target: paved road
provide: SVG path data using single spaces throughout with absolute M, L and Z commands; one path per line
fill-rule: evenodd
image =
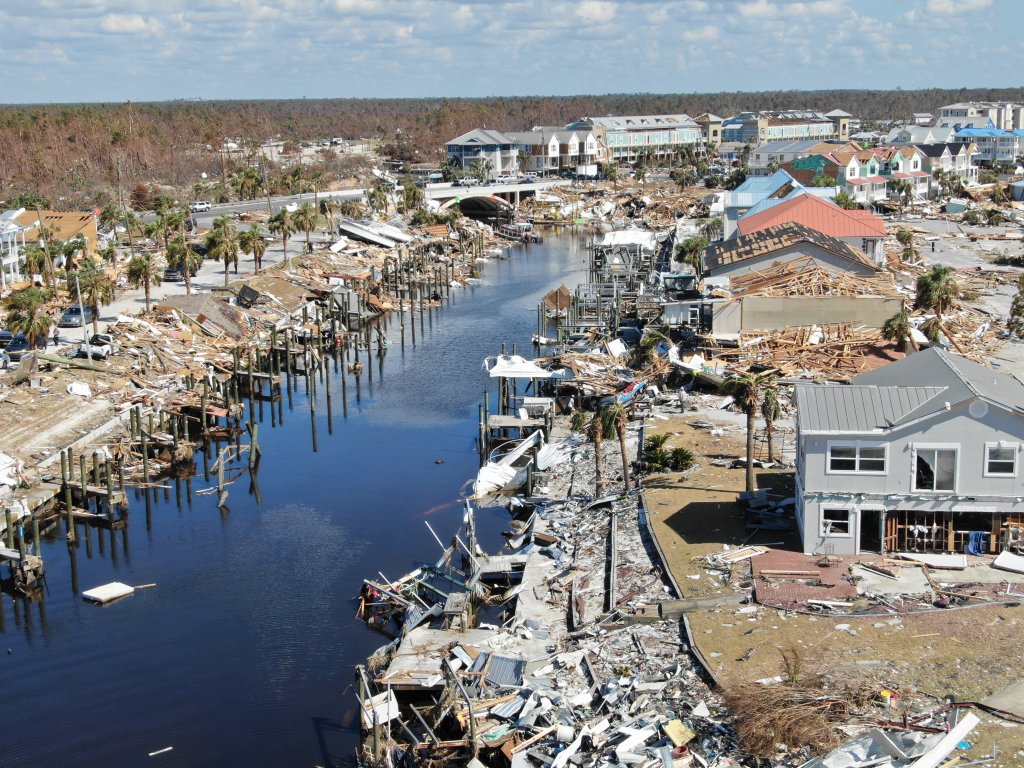
M 268 201 L 266 197 L 252 200 L 213 204 L 210 211 L 192 214 L 201 228 L 209 228 L 216 217 L 246 212 L 267 211 L 268 207 Z M 299 205 L 305 202 L 313 203 L 315 198 L 318 201 L 328 198 L 336 200 L 348 200 L 359 201 L 364 198 L 364 189 L 359 189 L 345 190 L 319 193 L 315 196 L 311 193 L 296 195 L 270 197 L 269 206 L 272 213 L 276 213 L 282 208 L 288 205 Z M 147 213 L 142 216 L 143 221 L 150 222 L 155 221 L 156 217 L 155 213 Z

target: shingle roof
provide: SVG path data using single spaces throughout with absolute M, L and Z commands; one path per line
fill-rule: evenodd
M 801 243 L 810 243 L 861 266 L 866 266 L 877 271 L 878 267 L 860 250 L 840 240 L 800 224 L 794 223 L 786 223 L 766 228 L 751 234 L 744 234 L 727 241 L 710 245 L 704 252 L 702 261 L 705 273 L 727 265 L 739 263 L 751 259 L 766 256 Z
M 799 430 L 804 434 L 815 432 L 842 433 L 868 433 L 878 431 L 894 425 L 946 390 L 943 386 L 912 387 L 898 386 L 870 386 L 808 383 L 795 386 L 795 393 Z
M 754 214 L 741 217 L 738 222 L 738 231 L 745 235 L 788 222 L 800 224 L 829 236 L 837 238 L 850 237 L 886 237 L 885 224 L 880 218 L 868 211 L 852 211 L 846 210 L 828 201 L 812 195 L 798 195 L 789 200 Z

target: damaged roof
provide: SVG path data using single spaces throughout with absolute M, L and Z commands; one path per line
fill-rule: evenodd
M 870 211 L 846 210 L 831 202 L 812 195 L 803 194 L 752 215 L 740 217 L 737 230 L 744 236 L 786 222 L 799 223 L 833 238 L 854 237 L 886 237 L 885 223 Z
M 875 271 L 879 269 L 861 250 L 838 239 L 799 223 L 787 223 L 768 227 L 749 234 L 744 234 L 730 240 L 713 244 L 705 250 L 702 259 L 704 273 L 710 272 L 725 266 L 769 255 L 803 243 L 811 244 L 830 252 L 859 266 L 869 267 Z M 770 213 L 784 206 L 779 205 L 765 213 Z

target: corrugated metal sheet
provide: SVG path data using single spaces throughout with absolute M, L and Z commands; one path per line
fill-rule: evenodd
M 493 654 L 481 653 L 474 662 L 470 672 L 485 672 L 484 679 L 488 684 L 496 686 L 516 686 L 521 684 L 526 663 L 524 660 L 500 656 Z
M 796 386 L 797 416 L 801 432 L 869 433 L 896 423 L 934 398 L 946 392 L 947 387 L 887 387 L 801 384 Z

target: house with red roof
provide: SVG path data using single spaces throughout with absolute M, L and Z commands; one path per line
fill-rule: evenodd
M 801 194 L 762 210 L 753 210 L 738 219 L 737 230 L 740 235 L 747 235 L 787 223 L 798 224 L 857 248 L 876 264 L 885 264 L 885 251 L 884 246 L 886 231 L 883 220 L 868 210 L 847 210 L 827 200 L 808 194 Z

